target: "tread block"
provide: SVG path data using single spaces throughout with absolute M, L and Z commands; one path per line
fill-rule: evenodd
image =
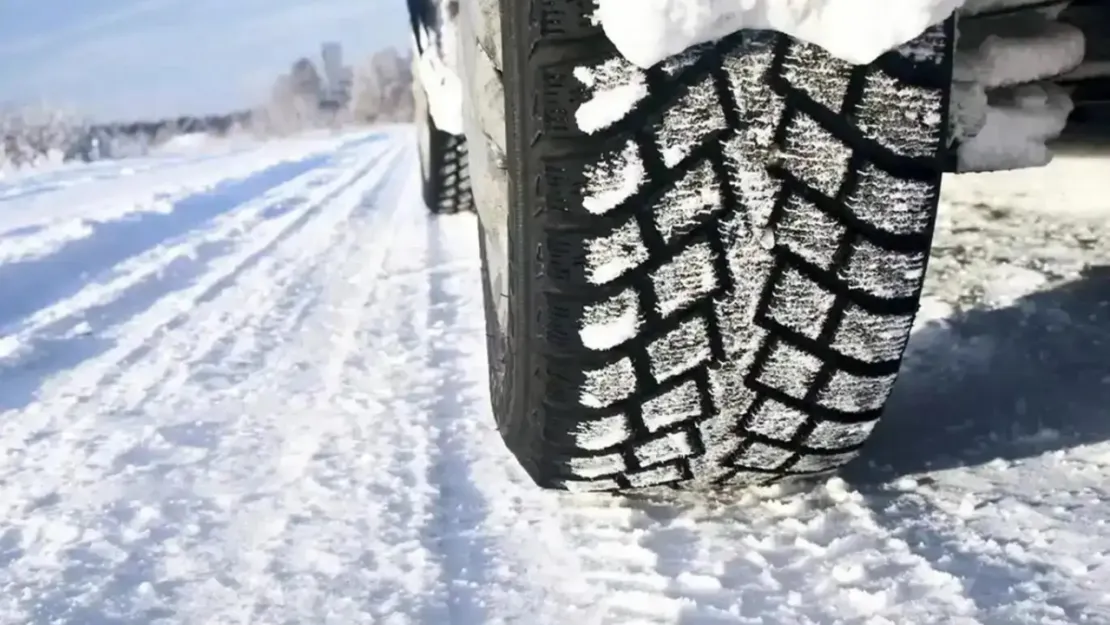
M 835 138 L 832 133 L 815 120 L 800 113 L 794 118 L 787 131 L 787 140 L 781 160 L 783 169 L 794 173 L 815 190 L 829 197 L 835 197 L 844 183 L 850 169 L 850 162 L 853 152 L 851 148 Z
M 896 235 L 922 234 L 926 232 L 930 223 L 931 207 L 936 203 L 938 190 L 934 184 L 915 180 L 900 179 L 872 164 L 868 164 L 860 170 L 857 187 L 844 203 L 855 217 L 879 230 Z
M 819 393 L 818 401 L 821 405 L 834 410 L 849 413 L 870 413 L 882 407 L 893 387 L 895 375 L 871 376 L 862 376 L 842 371 L 835 371 L 828 383 Z
M 717 289 L 719 283 L 715 268 L 715 255 L 708 242 L 698 242 L 685 249 L 651 275 L 652 287 L 656 294 L 659 312 L 663 317 L 667 317 L 678 311 L 688 307 L 693 303 L 709 295 Z
M 886 299 L 908 298 L 914 296 L 924 275 L 927 259 L 927 251 L 909 253 L 895 252 L 883 249 L 869 241 L 862 239 L 854 242 L 847 265 L 842 270 L 842 278 L 849 288 L 859 290 Z M 883 267 L 883 271 L 876 271 L 876 267 Z
M 711 356 L 707 323 L 699 316 L 685 321 L 678 327 L 650 343 L 647 350 L 651 365 L 651 372 L 656 380 L 665 381 L 688 371 L 709 360 Z
M 704 141 L 707 136 L 727 129 L 728 123 L 716 90 L 716 84 L 713 76 L 704 76 L 681 96 L 673 106 L 664 111 L 660 125 L 655 134 L 657 148 L 662 156 L 663 164 L 669 168 L 674 168 L 698 145 Z
M 586 372 L 584 382 L 582 386 L 580 398 L 581 405 L 591 408 L 604 408 L 627 398 L 633 394 L 637 387 L 637 380 L 635 370 L 631 358 L 625 357 L 604 367 Z
M 601 285 L 611 282 L 630 270 L 647 261 L 650 257 L 650 253 L 645 243 L 642 231 L 636 221 L 629 221 L 612 232 L 589 241 L 587 245 L 586 258 L 586 275 L 591 284 Z
M 754 412 L 751 422 L 747 424 L 746 431 L 780 441 L 784 444 L 788 443 L 807 422 L 808 416 L 802 411 L 773 400 L 763 401 Z
M 794 453 L 787 448 L 756 441 L 746 445 L 736 457 L 734 463 L 736 467 L 766 471 L 774 471 L 790 461 Z
M 914 321 L 913 315 L 885 315 L 872 313 L 853 303 L 848 303 L 831 344 L 832 349 L 843 355 L 871 363 L 890 361 L 900 358 L 907 343 Z
M 778 278 L 773 284 L 769 315 L 772 319 L 784 326 L 810 339 L 818 339 L 836 301 L 836 296 L 824 290 L 816 283 L 795 269 L 787 267 L 779 273 Z
M 714 172 L 712 163 L 707 160 L 703 160 L 688 171 L 658 199 L 652 209 L 656 228 L 666 244 L 670 244 L 683 235 L 688 233 L 700 222 L 710 215 L 720 212 L 723 206 L 722 188 Z
M 877 421 L 847 424 L 828 421 L 820 421 L 805 440 L 804 444 L 815 449 L 830 450 L 854 448 L 862 444 L 869 436 L 877 423 Z
M 692 380 L 687 380 L 676 387 L 644 402 L 642 418 L 645 425 L 649 432 L 656 432 L 666 427 L 680 423 L 695 421 L 702 416 L 700 395 L 696 382 Z
M 840 111 L 847 97 L 852 69 L 851 65 L 829 54 L 821 48 L 814 46 L 796 46 L 791 46 L 784 59 L 781 75 L 785 81 L 824 107 L 832 111 Z
M 596 162 L 585 166 L 584 183 L 578 188 L 564 188 L 563 184 L 555 188 L 559 193 L 558 197 L 568 205 L 572 205 L 575 197 L 581 197 L 582 207 L 591 214 L 602 215 L 620 206 L 640 190 L 646 175 L 646 169 L 640 154 L 640 148 L 634 141 L 628 141 L 621 148 L 605 151 Z M 571 195 L 576 191 L 582 194 L 579 196 Z
M 627 441 L 631 435 L 631 430 L 627 417 L 623 414 L 617 414 L 579 423 L 574 433 L 575 443 L 578 447 L 590 451 L 598 451 L 617 446 Z
M 868 75 L 862 99 L 856 109 L 857 124 L 864 136 L 877 142 L 886 148 L 911 157 L 931 157 L 939 155 L 943 125 L 934 116 L 941 115 L 943 94 L 939 91 L 905 84 L 882 72 L 873 72 Z
M 784 201 L 782 216 L 775 229 L 776 239 L 782 246 L 823 270 L 831 270 L 836 262 L 836 255 L 840 242 L 847 232 L 847 228 L 831 216 L 822 211 L 809 201 L 797 195 L 789 195 Z
M 681 459 L 694 454 L 696 448 L 696 444 L 690 433 L 683 431 L 676 431 L 646 442 L 635 448 L 634 453 L 641 466 L 649 467 Z
M 770 355 L 758 377 L 759 381 L 767 387 L 780 391 L 798 400 L 803 400 L 817 379 L 823 363 L 817 356 L 804 351 L 784 342 L 775 342 L 770 351 Z

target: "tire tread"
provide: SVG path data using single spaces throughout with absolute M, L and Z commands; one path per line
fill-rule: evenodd
M 764 484 L 788 476 L 828 473 L 855 456 L 878 419 L 896 376 L 918 303 L 933 230 L 946 139 L 953 24 L 950 20 L 866 67 L 850 66 L 813 47 L 770 32 L 744 32 L 701 46 L 644 71 L 623 63 L 598 28 L 588 22 L 591 0 L 531 0 L 519 9 L 502 0 L 507 139 L 510 209 L 510 274 L 511 328 L 489 327 L 495 349 L 491 387 L 498 424 L 510 448 L 540 486 L 578 490 L 611 490 L 666 485 Z M 589 134 L 579 129 L 574 115 L 596 95 L 574 72 L 582 66 L 595 68 L 593 89 L 640 83 L 647 88 L 624 115 Z M 616 333 L 583 333 L 583 321 L 612 322 Z M 637 320 L 634 332 L 614 322 L 620 318 Z

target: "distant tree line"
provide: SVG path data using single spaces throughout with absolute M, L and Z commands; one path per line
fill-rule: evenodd
M 19 168 L 49 162 L 86 161 L 139 155 L 180 135 L 200 133 L 219 137 L 246 134 L 261 138 L 279 136 L 314 129 L 409 121 L 414 116 L 412 58 L 410 54 L 388 49 L 375 53 L 353 68 L 342 65 L 342 48 L 331 43 L 323 45 L 320 66 L 308 57 L 299 58 L 274 83 L 267 101 L 253 109 L 215 115 L 187 116 L 161 120 L 91 123 L 75 112 L 46 106 L 0 107 L 0 169 Z
M 269 102 L 253 113 L 252 120 L 255 129 L 265 134 L 283 134 L 305 129 L 409 121 L 414 115 L 412 59 L 411 53 L 400 54 L 395 48 L 376 52 L 354 68 L 341 65 L 341 52 L 336 44 L 326 44 L 323 50 L 323 72 L 310 58 L 304 57 L 293 63 L 289 72 L 278 77 L 273 86 Z

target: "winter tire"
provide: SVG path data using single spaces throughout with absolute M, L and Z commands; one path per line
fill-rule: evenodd
M 594 0 L 476 0 L 462 4 L 460 35 L 470 167 L 480 225 L 492 398 L 497 425 L 510 450 L 539 486 L 575 490 L 617 490 L 664 485 L 688 487 L 765 484 L 790 476 L 829 473 L 855 456 L 875 425 L 891 390 L 916 312 L 932 236 L 947 135 L 953 33 L 951 20 L 864 68 L 843 63 L 815 48 L 771 32 L 742 32 L 642 71 L 622 61 L 590 18 Z
M 439 130 L 428 110 L 426 95 L 417 75 L 413 86 L 416 114 L 416 127 L 423 186 L 422 190 L 424 202 L 432 214 L 450 214 L 475 210 L 467 167 L 466 138 Z

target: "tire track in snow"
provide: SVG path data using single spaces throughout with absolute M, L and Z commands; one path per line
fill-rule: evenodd
M 961 625 L 978 624 L 976 608 L 963 581 L 916 552 L 906 537 L 889 530 L 862 494 L 847 488 L 841 480 L 834 481 L 794 496 L 780 488 L 738 493 L 723 492 L 711 499 L 665 491 L 635 498 L 594 495 L 560 497 L 561 503 L 544 515 L 522 501 L 541 498 L 526 490 L 499 493 L 494 502 L 513 501 L 516 505 L 503 514 L 522 517 L 547 548 L 533 546 L 522 567 L 537 579 L 492 579 L 479 593 L 492 613 L 516 615 L 521 619 L 543 614 L 537 622 L 567 622 L 567 617 L 592 624 L 677 623 L 693 625 L 762 623 L 787 625 L 877 621 L 928 622 L 938 613 Z M 511 529 L 503 519 L 482 521 L 495 531 L 494 546 L 503 549 Z M 550 594 L 563 595 L 565 604 L 575 608 L 553 619 Z M 540 564 L 552 553 L 566 556 L 560 564 L 563 576 Z M 487 562 L 487 571 L 509 566 L 512 554 L 506 548 L 499 561 Z M 547 604 L 530 612 L 511 609 L 543 596 Z M 572 579 L 586 586 L 575 588 Z
M 435 499 L 429 504 L 435 515 L 424 528 L 423 539 L 429 552 L 434 553 L 440 568 L 435 605 L 427 622 L 468 624 L 555 623 L 597 623 L 598 608 L 608 590 L 593 584 L 584 561 L 600 536 L 592 524 L 600 520 L 594 515 L 586 525 L 569 524 L 565 498 L 557 493 L 538 490 L 505 448 L 489 411 L 484 316 L 475 218 L 469 214 L 429 219 L 423 227 L 429 259 L 425 277 L 429 309 L 423 339 L 424 369 L 432 374 L 422 396 L 415 398 L 428 412 L 433 454 L 426 476 Z
M 442 608 L 433 618 L 437 623 L 489 623 L 491 617 L 481 596 L 491 582 L 490 561 L 497 561 L 492 542 L 482 531 L 490 504 L 475 484 L 465 446 L 465 429 L 475 424 L 468 416 L 475 413 L 482 394 L 464 370 L 465 357 L 459 341 L 452 336 L 463 331 L 472 332 L 468 326 L 460 324 L 460 315 L 474 312 L 465 308 L 458 277 L 462 270 L 434 271 L 435 267 L 448 267 L 459 262 L 452 257 L 443 236 L 445 228 L 458 228 L 472 236 L 478 236 L 473 220 L 464 215 L 462 219 L 428 217 L 424 227 L 428 253 L 427 272 L 422 278 L 428 285 L 428 313 L 423 333 L 427 360 L 422 367 L 435 373 L 435 379 L 427 388 L 428 395 L 422 402 L 430 413 L 433 455 L 427 475 L 436 494 L 433 502 L 434 518 L 425 528 L 424 545 L 436 554 L 441 568 L 439 583 Z M 466 270 L 475 274 L 479 267 L 472 263 Z
M 16 326 L 23 332 L 56 321 L 58 311 L 72 308 L 79 312 L 78 304 L 88 304 L 92 293 L 98 293 L 101 299 L 131 286 L 141 278 L 149 278 L 178 256 L 195 255 L 202 244 L 225 239 L 233 233 L 241 234 L 257 221 L 284 215 L 296 208 L 295 201 L 316 199 L 351 173 L 350 160 L 365 152 L 357 150 L 343 150 L 336 152 L 325 167 L 314 168 L 292 178 L 280 181 L 264 192 L 233 205 L 224 199 L 213 198 L 216 204 L 227 204 L 209 227 L 173 236 L 167 241 L 121 259 L 116 263 L 102 266 L 103 271 L 95 278 L 104 285 L 92 283 L 80 291 L 53 302 L 48 308 L 38 311 Z M 210 190 L 194 194 L 193 203 L 213 194 Z M 321 159 L 320 154 L 308 154 L 302 160 L 315 162 Z
M 304 256 L 294 247 L 292 257 L 279 267 L 269 255 L 277 245 L 298 233 L 327 207 L 338 205 L 350 210 L 357 206 L 360 197 L 367 193 L 356 178 L 349 180 L 282 228 L 259 239 L 246 255 L 236 257 L 226 270 L 208 274 L 194 285 L 182 298 L 188 305 L 165 306 L 165 299 L 158 304 L 171 315 L 158 319 L 158 324 L 131 323 L 140 332 L 135 337 L 125 329 L 120 334 L 131 348 L 120 352 L 120 357 L 99 365 L 98 372 L 103 375 L 75 390 L 65 387 L 30 407 L 12 423 L 25 428 L 27 414 L 57 416 L 73 405 L 82 405 L 86 417 L 24 436 L 23 440 L 33 440 L 32 451 L 51 453 L 50 446 L 58 443 L 56 437 L 89 443 L 85 427 L 96 427 L 102 414 L 127 414 L 137 409 L 150 393 L 174 388 L 168 378 L 182 354 L 204 354 L 223 338 L 241 329 L 241 325 L 266 310 L 274 295 L 283 292 L 274 285 L 296 285 L 296 275 L 304 273 Z M 196 314 L 196 308 L 215 301 L 234 281 L 261 261 L 268 261 L 257 273 L 263 275 L 270 286 L 252 293 L 255 300 L 216 308 L 215 321 L 194 332 L 177 332 L 181 327 L 205 318 Z M 396 156 L 375 154 L 369 158 L 369 162 L 355 171 L 379 186 L 385 184 L 385 176 L 396 164 Z M 320 222 L 322 236 L 338 227 L 335 222 Z M 20 449 L 19 440 L 13 436 L 13 449 Z M 23 461 L 33 466 L 37 457 L 33 456 Z M 246 307 L 244 303 L 258 303 L 262 308 Z M 9 468 L 0 460 L 0 473 Z
M 391 268 L 425 262 L 422 251 L 403 235 L 413 231 L 424 210 L 418 205 L 411 153 L 405 163 L 410 171 L 401 197 L 383 197 L 378 204 L 383 215 L 358 230 L 363 244 L 343 257 L 325 286 L 331 306 L 305 325 L 313 328 L 284 357 L 301 362 L 305 378 L 295 385 L 283 384 L 283 408 L 275 406 L 273 420 L 282 419 L 265 454 L 243 449 L 254 457 L 281 459 L 262 480 L 266 484 L 259 499 L 244 502 L 222 532 L 229 539 L 242 535 L 248 542 L 236 542 L 233 580 L 247 580 L 250 588 L 214 589 L 182 598 L 182 612 L 207 619 L 215 607 L 221 615 L 254 615 L 244 621 L 228 616 L 228 622 L 277 621 L 356 623 L 421 623 L 430 583 L 435 580 L 434 565 L 417 539 L 429 496 L 421 465 L 429 455 L 424 418 L 408 396 L 425 375 L 404 329 L 420 323 L 423 314 L 412 292 L 424 286 L 418 281 L 400 284 L 382 280 Z M 225 454 L 229 475 L 239 470 L 241 452 Z M 272 591 L 284 597 L 279 605 L 266 600 Z M 294 370 L 299 367 L 268 364 L 268 370 Z M 213 570 L 226 570 L 226 563 L 209 563 Z
M 66 442 L 94 447 L 95 439 L 82 439 L 89 427 L 96 428 L 104 414 L 125 414 L 135 409 L 139 401 L 161 382 L 179 349 L 194 350 L 201 349 L 234 331 L 234 326 L 221 326 L 218 321 L 180 344 L 179 334 L 173 332 L 176 327 L 195 318 L 193 306 L 205 304 L 205 297 L 190 298 L 191 306 L 166 307 L 173 317 L 159 319 L 165 324 L 154 328 L 150 334 L 143 334 L 131 343 L 136 349 L 121 353 L 121 358 L 102 364 L 103 378 L 86 386 L 87 400 L 75 404 L 65 392 L 34 405 L 23 413 L 10 413 L 5 421 L 11 438 L 6 440 L 20 464 L 34 470 L 43 459 L 40 454 L 51 453 L 51 446 Z M 192 293 L 211 298 L 227 285 L 225 272 L 199 283 Z M 291 280 L 301 268 L 294 258 L 289 258 L 282 272 L 276 272 L 270 287 L 281 286 L 282 280 Z M 240 272 L 244 270 L 243 262 L 261 260 L 257 253 L 239 258 L 231 268 Z M 28 413 L 42 417 L 52 427 L 35 430 Z M 258 314 L 258 309 L 228 306 L 239 313 Z M 355 189 L 346 204 L 353 207 L 362 191 Z M 156 340 L 158 346 L 174 348 L 160 351 L 153 350 L 145 339 Z M 38 443 L 28 448 L 21 448 L 22 439 Z M 281 290 L 263 289 L 263 297 Z M 148 330 L 149 326 L 142 324 L 132 324 L 140 330 Z M 224 315 L 219 322 L 232 321 L 234 317 Z M 267 237 L 263 242 L 268 246 L 274 244 L 274 240 Z M 8 472 L 19 468 L 5 462 Z M 54 422 L 69 417 L 65 426 Z M 63 462 L 66 454 L 53 453 Z M 78 410 L 66 411 L 67 407 L 76 405 Z M 145 357 L 142 367 L 135 366 Z M 297 230 L 282 230 L 289 234 Z
M 65 169 L 41 173 L 33 173 L 14 180 L 0 180 L 0 208 L 7 210 L 5 205 L 17 200 L 104 181 L 114 181 L 121 177 L 121 168 L 137 174 L 142 174 L 154 170 L 161 172 L 179 169 L 194 164 L 215 160 L 231 160 L 250 150 L 243 149 L 226 154 L 154 159 L 148 162 L 138 163 L 129 163 L 125 168 L 116 160 L 94 161 L 83 166 L 83 175 L 78 177 Z M 14 231 L 0 231 L 0 241 L 30 229 L 37 229 L 39 226 L 22 226 Z
M 178 289 L 170 293 L 153 289 L 136 304 L 128 298 L 134 288 L 141 288 L 144 280 L 157 275 L 166 266 L 163 257 L 173 252 L 164 249 L 145 262 L 137 263 L 140 272 L 126 272 L 121 280 L 125 284 L 111 283 L 105 287 L 94 287 L 84 303 L 87 310 L 91 308 L 86 300 L 117 302 L 130 317 L 99 329 L 89 336 L 66 337 L 70 351 L 58 364 L 62 368 L 86 361 L 61 380 L 46 378 L 48 369 L 38 374 L 45 378 L 37 387 L 40 397 L 75 395 L 66 401 L 77 402 L 94 390 L 126 360 L 142 352 L 144 344 L 150 337 L 183 318 L 191 307 L 218 292 L 236 275 L 263 255 L 275 244 L 301 227 L 326 204 L 358 182 L 382 156 L 375 150 L 348 173 L 337 177 L 334 183 L 308 192 L 301 207 L 272 220 L 250 224 L 249 217 L 233 226 L 209 234 L 209 242 L 219 242 L 224 246 L 223 253 L 205 264 L 206 272 L 180 286 L 171 279 L 169 287 Z M 54 307 L 65 312 L 43 315 L 51 320 L 38 325 L 37 330 L 68 317 L 74 317 L 71 303 L 65 302 Z M 19 409 L 18 389 L 9 388 L 3 404 Z M 265 200 L 244 207 L 246 211 L 262 210 L 271 204 Z M 234 246 L 233 234 L 239 230 L 245 234 L 241 244 Z M 42 402 L 28 406 L 28 412 L 42 412 Z M 4 363 L 4 368 L 17 370 L 24 362 Z M 9 379 L 26 385 L 35 383 L 12 375 Z M 303 189 L 303 182 L 292 181 L 292 189 Z M 21 393 L 29 401 L 32 388 Z M 87 378 L 74 380 L 74 374 L 83 374 Z M 196 243 L 185 242 L 182 246 L 192 246 Z
M 336 237 L 352 218 L 352 212 L 375 203 L 390 186 L 390 178 L 404 160 L 398 152 L 388 150 L 367 168 L 359 169 L 362 179 L 373 181 L 368 189 L 355 180 L 303 215 L 268 248 L 259 250 L 233 273 L 226 275 L 197 301 L 200 305 L 215 301 L 245 273 L 264 263 L 255 273 L 266 276 L 275 284 L 285 287 L 277 291 L 300 299 L 288 303 L 288 312 L 274 296 L 274 292 L 266 290 L 253 291 L 250 298 L 237 306 L 224 307 L 210 330 L 201 329 L 172 334 L 169 338 L 191 335 L 196 337 L 179 346 L 171 341 L 171 350 L 154 350 L 152 345 L 143 353 L 137 353 L 123 365 L 129 366 L 148 354 L 157 367 L 153 370 L 165 372 L 161 378 L 145 387 L 141 399 L 118 405 L 119 410 L 134 410 L 154 393 L 173 396 L 195 373 L 195 364 L 219 362 L 219 345 L 231 336 L 239 337 L 259 323 L 258 315 L 276 308 L 283 309 L 287 327 L 274 328 L 275 332 L 290 332 L 303 322 L 306 313 L 322 294 L 293 293 L 299 281 L 307 280 L 315 272 L 325 271 L 326 255 L 319 255 L 306 258 L 303 249 L 327 249 L 328 245 L 313 243 Z M 278 254 L 273 250 L 293 236 L 314 242 L 291 246 L 288 255 Z M 162 330 L 167 334 L 196 319 L 191 316 L 182 318 Z M 172 356 L 187 351 L 187 357 L 179 360 Z M 290 334 L 272 334 L 278 338 Z M 312 227 L 312 233 L 301 232 Z
M 329 158 L 327 154 L 310 154 L 295 160 L 281 162 L 239 179 L 226 179 L 205 190 L 185 196 L 172 203 L 169 210 L 130 213 L 126 209 L 104 220 L 85 224 L 81 235 L 35 257 L 20 258 L 0 263 L 0 280 L 10 292 L 21 294 L 19 300 L 8 300 L 0 311 L 0 324 L 9 325 L 53 302 L 68 297 L 99 277 L 104 272 L 120 262 L 161 246 L 183 233 L 210 228 L 213 221 L 249 200 L 267 193 L 288 180 L 296 180 L 325 164 Z M 47 240 L 49 233 L 35 233 L 32 240 Z
M 210 228 L 186 235 L 127 259 L 111 268 L 94 283 L 37 311 L 14 328 L 5 329 L 9 336 L 0 341 L 0 356 L 31 348 L 28 344 L 68 332 L 81 321 L 89 321 L 101 328 L 118 321 L 119 315 L 140 312 L 133 308 L 148 305 L 166 280 L 186 281 L 205 268 L 205 262 L 229 252 L 232 243 L 239 238 L 251 236 L 255 228 L 268 220 L 287 220 L 299 203 L 310 206 L 340 185 L 349 183 L 352 163 L 346 162 L 352 157 L 341 152 L 333 164 L 307 173 L 278 185 L 265 194 L 230 209 L 215 220 Z M 135 305 L 119 307 L 122 302 Z
M 157 157 L 137 162 L 130 162 L 124 167 L 116 160 L 95 161 L 81 165 L 84 175 L 78 178 L 65 168 L 49 172 L 35 173 L 10 181 L 0 181 L 0 207 L 15 200 L 59 190 L 92 184 L 103 181 L 114 181 L 120 177 L 121 169 L 127 169 L 133 175 L 156 171 L 160 173 L 182 169 L 195 164 L 223 160 L 231 161 L 258 149 L 257 147 L 247 147 L 232 150 L 226 153 L 214 154 L 203 153 L 194 155 Z M 8 233 L 0 233 L 1 240 Z
M 353 139 L 319 138 L 293 139 L 276 144 L 271 142 L 220 154 L 178 159 L 162 156 L 140 161 L 103 161 L 98 164 L 84 166 L 77 170 L 63 169 L 53 175 L 54 183 L 36 185 L 33 178 L 10 182 L 11 191 L 24 198 L 22 202 L 0 199 L 0 261 L 30 260 L 17 253 L 20 246 L 37 256 L 54 251 L 57 246 L 24 247 L 36 238 L 63 244 L 80 237 L 67 237 L 62 233 L 67 230 L 76 235 L 86 236 L 74 227 L 83 223 L 89 225 L 126 218 L 149 211 L 135 208 L 156 205 L 163 200 L 180 198 L 209 191 L 220 182 L 244 180 L 266 169 L 317 155 L 355 149 L 385 138 L 385 132 L 376 132 Z
M 172 384 L 161 390 L 169 394 L 129 392 L 159 380 L 160 364 L 173 364 L 175 358 L 156 358 L 162 354 L 176 355 L 177 359 L 204 356 L 206 346 L 242 328 L 241 320 L 226 316 L 229 310 L 243 311 L 257 319 L 273 310 L 243 307 L 243 295 L 258 293 L 264 297 L 271 292 L 285 293 L 294 286 L 288 279 L 303 277 L 294 260 L 328 259 L 335 249 L 330 231 L 343 233 L 344 244 L 338 247 L 351 256 L 355 242 L 344 223 L 350 211 L 359 207 L 358 197 L 364 190 L 358 186 L 329 206 L 328 218 L 311 220 L 310 225 L 325 224 L 312 234 L 308 228 L 280 245 L 289 252 L 283 263 L 268 263 L 269 255 L 228 287 L 243 285 L 248 291 L 232 287 L 201 303 L 186 317 L 187 321 L 156 339 L 163 349 L 133 363 L 99 399 L 100 439 L 112 439 L 98 449 L 55 454 L 55 465 L 69 466 L 69 470 L 102 471 L 100 480 L 58 479 L 67 487 L 53 490 L 44 503 L 55 508 L 56 526 L 105 532 L 102 542 L 69 536 L 70 567 L 79 566 L 82 559 L 92 570 L 99 567 L 106 578 L 91 578 L 80 593 L 61 587 L 71 597 L 49 596 L 22 607 L 36 614 L 63 618 L 63 622 L 87 622 L 123 612 L 162 592 L 171 593 L 175 583 L 156 583 L 167 560 L 158 558 L 158 544 L 207 530 L 214 524 L 208 518 L 218 509 L 220 498 L 198 497 L 192 487 L 204 481 L 202 467 L 191 466 L 207 457 L 206 445 L 217 445 L 221 430 L 206 423 L 189 423 L 200 415 L 195 404 L 189 412 Z M 72 568 L 36 572 L 33 565 L 22 569 L 24 588 L 45 586 L 56 574 L 67 575 Z M 367 181 L 382 186 L 399 161 L 389 157 Z M 140 414 L 112 415 L 126 398 L 145 401 Z M 97 567 L 88 564 L 91 553 L 104 550 L 120 552 L 122 545 L 128 556 L 120 561 L 93 558 Z M 247 398 L 233 393 L 200 400 L 224 399 L 213 406 L 214 413 Z M 40 536 L 37 553 L 56 551 L 60 543 Z M 126 496 L 129 485 L 152 488 L 155 496 Z M 153 476 L 126 465 L 134 460 L 154 470 Z M 129 616 L 138 622 L 149 622 L 150 610 Z M 83 439 L 97 441 L 96 431 L 73 438 L 77 444 Z M 37 463 L 39 469 L 52 467 L 48 457 Z M 145 425 L 135 420 L 138 416 L 163 426 Z M 82 485 L 93 492 L 83 499 L 79 495 Z M 169 567 L 184 560 L 169 556 Z M 142 532 L 155 534 L 146 545 Z M 316 265 L 322 275 L 328 275 L 327 268 Z M 137 513 L 127 502 L 136 501 Z

